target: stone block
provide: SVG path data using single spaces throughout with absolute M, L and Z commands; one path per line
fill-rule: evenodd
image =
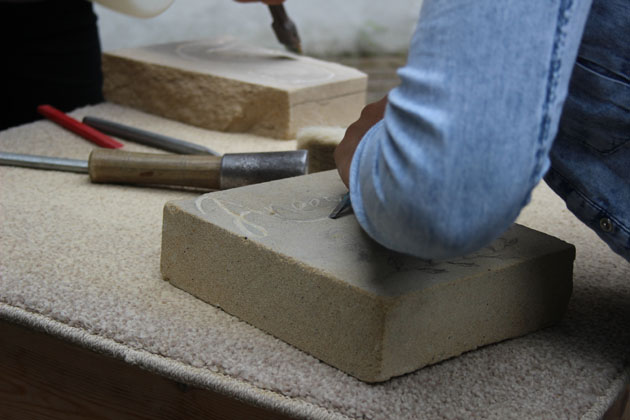
M 460 354 L 478 347 L 528 333 L 558 322 L 565 312 L 572 289 L 572 270 L 575 251 L 572 245 L 537 231 L 516 224 L 488 247 L 468 256 L 442 261 L 426 261 L 390 251 L 373 242 L 361 229 L 353 214 L 334 220 L 327 217 L 346 189 L 334 170 L 208 194 L 193 199 L 169 202 L 164 208 L 161 268 L 164 278 L 176 286 L 364 381 L 378 382 Z
M 294 139 L 299 128 L 312 125 L 333 125 L 346 126 L 358 118 L 366 98 L 367 76 L 358 70 L 338 64 L 275 50 L 252 47 L 230 38 L 221 38 L 201 41 L 172 43 L 120 50 L 103 53 L 104 93 L 107 100 L 202 128 L 230 132 L 245 132 L 281 139 Z
M 325 127 L 313 126 L 304 128 L 299 130 L 297 138 L 297 148 L 309 151 L 309 169 L 308 173 L 312 173 L 336 169 L 336 165 L 334 159 L 334 151 L 343 138 L 345 133 L 346 129 L 341 127 Z

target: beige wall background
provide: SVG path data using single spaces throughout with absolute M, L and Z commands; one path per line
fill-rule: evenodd
M 422 0 L 287 0 L 285 8 L 298 27 L 305 52 L 311 55 L 321 55 L 402 53 L 406 51 L 420 11 Z M 280 48 L 271 29 L 271 17 L 267 8 L 261 4 L 242 4 L 229 0 L 175 0 L 172 6 L 159 16 L 148 19 L 133 18 L 96 5 L 103 48 L 107 50 L 158 43 L 231 35 L 260 46 Z

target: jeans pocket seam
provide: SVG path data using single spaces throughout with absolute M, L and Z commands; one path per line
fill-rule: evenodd
M 568 137 L 572 138 L 578 141 L 582 144 L 587 147 L 591 150 L 603 156 L 609 156 L 614 154 L 618 152 L 618 150 L 630 144 L 630 138 L 622 139 L 620 143 L 615 145 L 609 149 L 600 149 L 593 146 L 589 141 L 585 140 L 568 135 Z
M 597 77 L 603 78 L 607 81 L 615 84 L 619 84 L 627 88 L 630 88 L 630 81 L 626 80 L 622 75 L 618 75 L 614 72 L 602 66 L 601 67 L 609 72 L 614 75 L 614 77 L 606 74 L 586 64 L 585 61 L 597 65 L 599 64 L 583 58 L 578 58 L 576 62 L 576 66 L 589 73 Z

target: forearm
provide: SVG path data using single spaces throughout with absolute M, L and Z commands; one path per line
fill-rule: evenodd
M 509 1 L 504 8 L 492 1 L 473 2 L 457 1 L 448 3 L 425 0 L 422 15 L 411 45 L 408 65 L 399 72 L 403 84 L 391 92 L 384 120 L 365 135 L 353 158 L 350 174 L 350 189 L 354 209 L 363 228 L 376 240 L 389 248 L 426 258 L 441 258 L 468 253 L 483 246 L 507 229 L 527 202 L 531 191 L 549 166 L 548 152 L 554 137 L 585 18 L 588 12 L 588 2 L 574 2 L 569 14 L 557 2 L 544 5 Z

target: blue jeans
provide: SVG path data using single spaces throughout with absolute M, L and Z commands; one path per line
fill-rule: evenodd
M 532 190 L 547 172 L 546 181 L 565 199 L 569 208 L 603 238 L 617 252 L 630 261 L 630 41 L 630 2 L 626 0 L 557 0 L 535 1 L 507 0 L 425 0 L 410 48 L 407 65 L 399 70 L 402 84 L 390 93 L 384 119 L 366 133 L 353 158 L 350 176 L 351 199 L 358 221 L 370 236 L 391 249 L 431 260 L 461 255 L 480 249 L 504 232 L 515 220 L 528 201 Z

